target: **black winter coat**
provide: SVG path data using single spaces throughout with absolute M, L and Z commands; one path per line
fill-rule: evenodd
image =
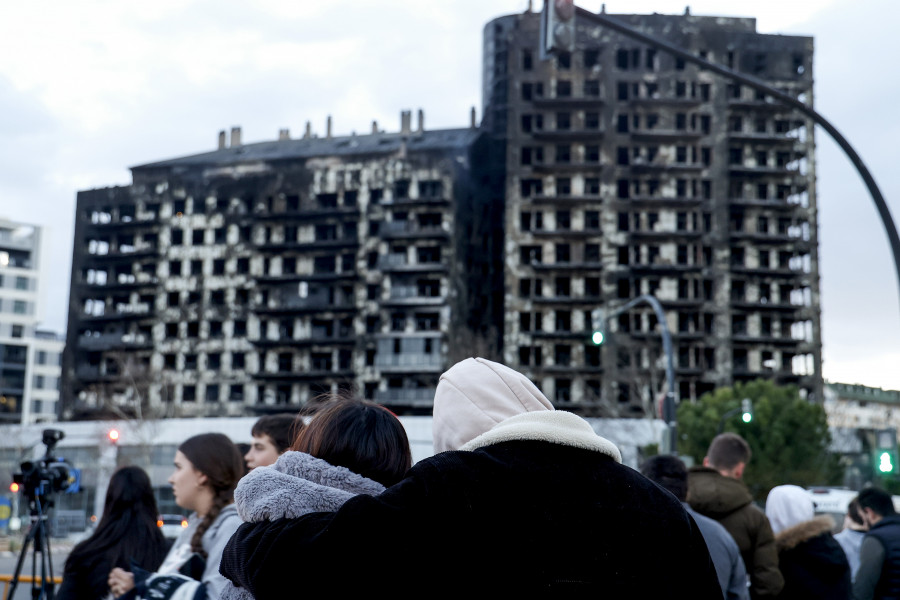
M 779 566 L 785 581 L 779 600 L 807 599 L 838 600 L 848 600 L 851 594 L 851 574 L 846 555 L 840 545 L 830 533 L 833 523 L 830 517 L 825 516 L 804 522 L 780 532 L 776 537 L 776 542 L 779 552 Z
M 258 600 L 279 599 L 298 593 L 314 599 L 319 593 L 332 595 L 389 593 L 394 597 L 504 594 L 559 597 L 652 598 L 675 597 L 720 600 L 723 596 L 704 540 L 694 522 L 675 498 L 635 471 L 598 452 L 541 441 L 516 441 L 493 444 L 476 450 L 442 453 L 417 463 L 401 482 L 375 497 L 357 496 L 334 513 L 314 513 L 300 518 L 242 525 L 226 547 L 220 569 L 227 578 L 249 589 Z

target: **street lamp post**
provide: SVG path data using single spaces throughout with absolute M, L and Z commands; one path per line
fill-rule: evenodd
M 668 427 L 669 452 L 677 456 L 677 422 L 673 354 L 671 336 L 662 306 L 655 296 L 648 294 L 644 294 L 633 299 L 604 318 L 607 322 L 613 318 L 629 310 L 639 304 L 646 303 L 650 305 L 655 312 L 660 329 L 666 360 L 665 365 L 667 386 L 663 405 L 662 416 Z

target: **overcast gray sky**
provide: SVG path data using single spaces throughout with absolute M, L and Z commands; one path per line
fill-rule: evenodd
M 45 227 L 44 325 L 62 332 L 65 326 L 76 191 L 130 183 L 129 166 L 214 149 L 218 130 L 241 125 L 245 143 L 275 139 L 281 127 L 300 135 L 307 119 L 321 134 L 328 114 L 333 116 L 335 134 L 369 131 L 372 119 L 391 131 L 399 127 L 399 110 L 424 108 L 427 128 L 465 126 L 470 106 L 480 107 L 481 31 L 488 19 L 526 9 L 528 0 L 348 0 L 314 1 L 157 0 L 146 2 L 36 0 L 0 3 L 0 216 Z M 895 216 L 900 217 L 900 175 L 894 163 L 900 136 L 897 20 L 900 4 L 892 0 L 819 0 L 812 2 L 704 0 L 690 4 L 693 15 L 756 16 L 759 32 L 815 36 L 815 105 L 854 145 L 874 175 Z M 900 389 L 900 301 L 886 235 L 868 194 L 849 162 L 823 131 L 817 129 L 820 248 L 825 376 L 830 380 Z M 686 3 L 667 0 L 609 0 L 607 12 L 683 13 Z M 597 11 L 601 2 L 579 2 L 580 7 Z

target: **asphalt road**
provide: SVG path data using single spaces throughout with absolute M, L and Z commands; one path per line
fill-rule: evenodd
M 68 548 L 63 547 L 57 548 L 54 544 L 51 548 L 51 554 L 54 574 L 58 576 L 62 574 L 64 564 L 68 554 Z M 18 554 L 14 555 L 4 552 L 0 554 L 0 574 L 13 575 L 18 558 Z M 10 600 L 29 600 L 32 598 L 31 593 L 31 584 L 20 582 L 14 598 Z M 30 553 L 25 560 L 22 570 L 22 575 L 31 575 L 32 571 L 32 559 Z M 0 598 L 2 595 L 3 583 L 0 583 Z

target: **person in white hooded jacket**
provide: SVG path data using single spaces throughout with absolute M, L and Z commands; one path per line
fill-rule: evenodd
M 620 452 L 612 443 L 596 434 L 587 422 L 573 414 L 554 410 L 548 399 L 526 377 L 503 365 L 480 358 L 463 360 L 441 376 L 434 402 L 433 438 L 437 454 L 416 464 L 401 481 L 378 496 L 355 496 L 335 512 L 310 513 L 299 518 L 241 525 L 226 549 L 220 571 L 237 585 L 251 591 L 258 600 L 274 599 L 301 588 L 304 594 L 388 593 L 394 596 L 498 594 L 535 596 L 658 597 L 673 595 L 702 599 L 723 597 L 705 542 L 696 526 L 675 498 L 621 462 Z M 303 581 L 298 584 L 294 570 L 302 565 Z

